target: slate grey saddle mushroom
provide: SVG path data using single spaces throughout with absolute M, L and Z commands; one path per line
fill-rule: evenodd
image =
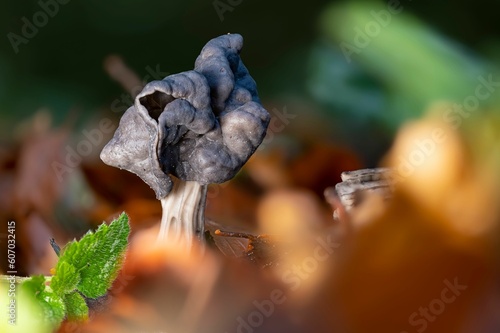
M 183 241 L 189 245 L 196 234 L 199 239 L 203 238 L 206 186 L 211 183 L 221 183 L 233 178 L 259 146 L 265 136 L 270 116 L 260 103 L 255 82 L 241 60 L 240 55 L 244 40 L 239 34 L 228 34 L 210 40 L 204 47 L 195 62 L 194 70 L 166 76 L 163 80 L 149 82 L 136 97 L 134 104 L 125 112 L 113 137 L 101 152 L 101 158 L 106 164 L 133 172 L 154 190 L 163 207 L 163 213 L 160 237 Z

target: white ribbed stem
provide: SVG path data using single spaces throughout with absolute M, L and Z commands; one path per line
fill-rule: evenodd
M 183 181 L 179 179 L 173 179 L 174 184 L 170 193 L 163 199 L 161 199 L 162 209 L 162 217 L 158 241 L 166 241 L 179 243 L 188 248 L 192 247 L 193 239 L 197 238 L 202 245 L 204 241 L 204 215 L 206 199 L 207 186 L 193 181 Z

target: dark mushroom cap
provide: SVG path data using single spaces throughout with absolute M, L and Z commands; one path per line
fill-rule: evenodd
M 170 192 L 172 185 L 170 174 L 186 181 L 196 181 L 202 184 L 221 183 L 230 179 L 236 174 L 261 143 L 265 135 L 270 116 L 259 102 L 255 81 L 251 77 L 241 60 L 239 54 L 243 44 L 242 36 L 235 34 L 227 34 L 211 40 L 205 46 L 196 61 L 194 70 L 168 76 L 160 81 L 154 81 L 147 84 L 135 100 L 135 104 L 126 111 L 114 136 L 101 152 L 101 159 L 107 164 L 127 170 L 138 175 L 155 191 L 158 198 L 163 198 Z

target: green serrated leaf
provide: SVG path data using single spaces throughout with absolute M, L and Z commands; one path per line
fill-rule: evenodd
M 68 262 L 74 266 L 79 272 L 86 267 L 91 259 L 94 259 L 93 256 L 95 252 L 95 247 L 98 242 L 99 238 L 103 238 L 106 233 L 107 233 L 108 227 L 106 224 L 101 224 L 98 228 L 94 234 L 92 231 L 87 232 L 79 241 L 75 240 L 67 244 L 65 248 L 62 250 L 62 254 L 59 261 L 64 261 Z
M 104 295 L 111 286 L 118 273 L 121 268 L 128 242 L 128 238 L 130 231 L 130 227 L 128 221 L 128 216 L 122 213 L 119 218 L 112 222 L 106 230 L 99 233 L 99 229 L 96 233 L 97 241 L 95 244 L 93 258 L 81 272 L 81 281 L 78 288 L 86 297 L 95 298 Z
M 56 267 L 56 272 L 54 276 L 51 281 L 51 287 L 54 291 L 60 295 L 64 295 L 73 291 L 77 288 L 77 286 L 80 281 L 80 275 L 74 266 L 66 261 L 59 261 Z
M 95 233 L 89 232 L 78 241 L 71 241 L 61 252 L 55 273 L 50 282 L 50 286 L 46 286 L 47 282 L 43 275 L 34 276 L 24 282 L 21 286 L 21 292 L 28 297 L 32 298 L 38 310 L 32 316 L 45 325 L 50 324 L 55 330 L 66 317 L 71 320 L 84 320 L 88 318 L 89 309 L 82 294 L 89 298 L 96 298 L 104 295 L 110 287 L 117 275 L 122 265 L 130 231 L 127 214 L 123 214 L 109 225 L 101 224 Z
M 76 288 L 85 296 L 91 298 L 96 298 L 104 295 L 111 285 L 122 265 L 130 231 L 127 214 L 123 213 L 109 225 L 103 224 L 99 226 L 95 233 L 89 232 L 79 241 L 74 241 L 69 244 L 63 249 L 59 261 L 69 263 L 75 267 L 81 279 Z
M 73 320 L 82 321 L 88 319 L 88 315 L 89 311 L 88 307 L 83 297 L 77 292 L 71 292 L 73 293 L 65 294 L 63 298 L 66 305 L 67 315 L 68 320 Z

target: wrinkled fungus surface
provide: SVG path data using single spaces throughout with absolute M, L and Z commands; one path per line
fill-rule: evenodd
M 165 198 L 171 191 L 173 184 L 170 174 L 184 181 L 196 181 L 203 185 L 211 183 L 222 183 L 232 178 L 246 162 L 263 140 L 271 115 L 260 105 L 255 82 L 244 65 L 239 55 L 243 45 L 243 38 L 237 34 L 228 34 L 213 39 L 207 43 L 196 60 L 194 70 L 166 76 L 163 80 L 149 82 L 136 97 L 134 105 L 129 108 L 122 117 L 113 138 L 104 148 L 100 157 L 106 164 L 127 170 L 140 176 L 156 193 L 158 199 Z

